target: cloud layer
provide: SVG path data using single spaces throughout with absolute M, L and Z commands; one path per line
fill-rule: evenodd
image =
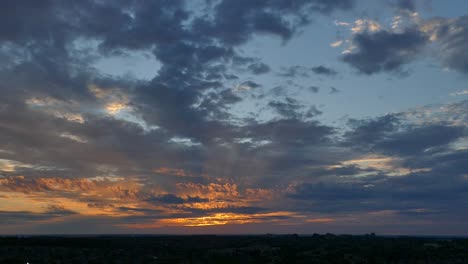
M 55 226 L 61 230 L 92 232 L 103 226 L 111 233 L 185 231 L 184 226 L 197 227 L 193 232 L 223 232 L 209 226 L 228 226 L 230 232 L 242 233 L 243 226 L 265 225 L 258 232 L 292 231 L 313 232 L 320 224 L 336 230 L 358 231 L 367 226 L 386 232 L 395 220 L 430 228 L 437 224 L 463 223 L 467 216 L 461 209 L 468 197 L 467 101 L 453 102 L 438 107 L 430 106 L 363 118 L 346 117 L 342 124 L 321 120 L 328 110 L 321 102 L 312 103 L 298 93 L 305 91 L 314 96 L 334 97 L 342 94 L 333 85 L 325 95 L 314 83 L 326 80 L 336 83 L 347 76 L 335 64 L 314 63 L 310 66 L 290 64 L 270 65 L 265 58 L 246 52 L 246 46 L 262 37 L 277 40 L 284 45 L 299 38 L 305 28 L 320 19 L 331 19 L 331 15 L 353 10 L 354 0 L 281 1 L 277 0 L 213 1 L 81 1 L 66 6 L 61 1 L 3 1 L 0 10 L 0 122 L 0 232 L 47 233 Z M 467 38 L 466 17 L 423 19 L 413 17 L 408 27 L 391 29 L 363 20 L 350 27 L 350 39 L 334 46 L 350 45 L 336 64 L 344 62 L 365 75 L 387 72 L 401 72 L 433 44 L 439 46 L 438 62 L 465 75 L 468 71 L 464 50 Z M 115 76 L 106 74 L 95 64 L 100 60 L 131 57 L 137 52 L 143 52 L 159 65 L 150 80 L 142 80 L 131 75 Z M 412 1 L 397 1 L 398 12 L 416 12 Z M 446 232 L 457 233 L 457 227 Z

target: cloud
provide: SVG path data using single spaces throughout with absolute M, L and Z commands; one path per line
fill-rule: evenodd
M 309 91 L 313 93 L 318 93 L 320 89 L 319 87 L 315 86 L 310 86 L 306 89 Z
M 338 76 L 338 70 L 323 65 L 283 67 L 276 74 L 262 59 L 248 54 L 246 47 L 261 36 L 285 43 L 295 37 L 318 17 L 354 7 L 351 0 L 314 0 L 282 1 L 273 0 L 203 1 L 194 9 L 189 1 L 105 1 L 82 1 L 66 5 L 56 1 L 27 2 L 5 1 L 0 9 L 0 57 L 4 63 L 0 67 L 0 177 L 1 221 L 8 224 L 2 231 L 19 222 L 27 222 L 23 230 L 80 230 L 133 231 L 127 228 L 152 228 L 156 232 L 165 225 L 178 226 L 267 223 L 273 225 L 313 223 L 330 223 L 344 213 L 355 212 L 391 211 L 406 216 L 438 211 L 449 218 L 455 207 L 462 208 L 466 195 L 466 102 L 446 105 L 437 110 L 418 110 L 365 119 L 352 119 L 345 128 L 317 119 L 326 107 L 310 104 L 307 97 L 300 98 L 305 90 L 316 95 L 321 89 L 308 82 L 309 77 Z M 403 71 L 431 42 L 440 46 L 440 58 L 444 66 L 464 73 L 463 57 L 464 39 L 464 17 L 449 19 L 422 20 L 393 31 L 372 20 L 361 19 L 352 23 L 336 22 L 353 31 L 350 41 L 335 42 L 336 46 L 351 45 L 341 59 L 363 74 Z M 108 76 L 96 67 L 96 61 L 130 54 L 143 51 L 157 65 L 148 81 L 128 76 Z M 454 202 L 444 211 L 441 207 L 448 201 Z M 269 80 L 271 73 L 281 78 Z M 331 87 L 330 94 L 339 90 Z
M 335 48 L 341 46 L 343 44 L 343 40 L 338 40 L 330 44 L 330 46 Z
M 463 54 L 462 49 L 468 41 L 467 24 L 468 19 L 466 15 L 453 18 L 435 18 L 425 19 L 420 17 L 418 13 L 414 11 L 415 7 L 413 1 L 398 1 L 397 7 L 405 12 L 401 15 L 395 16 L 390 27 L 383 26 L 374 21 L 365 19 L 357 19 L 353 25 L 340 23 L 336 25 L 350 27 L 351 37 L 346 41 L 350 45 L 343 51 L 342 60 L 356 69 L 361 73 L 369 75 L 382 72 L 404 73 L 403 66 L 410 63 L 426 51 L 430 51 L 433 56 L 440 61 L 445 68 L 455 70 L 463 74 L 467 73 L 466 59 Z M 430 45 L 432 42 L 435 46 Z
M 451 96 L 457 96 L 466 95 L 468 94 L 468 90 L 465 90 L 461 91 L 450 93 Z
M 356 69 L 361 73 L 369 75 L 381 72 L 399 72 L 403 71 L 403 66 L 411 62 L 414 58 L 418 56 L 427 43 L 428 37 L 423 33 L 416 29 L 408 29 L 401 33 L 382 30 L 371 32 L 366 31 L 354 35 L 352 41 L 356 49 L 342 56 L 342 60 Z
M 338 89 L 334 87 L 330 87 L 330 91 L 329 94 L 335 94 L 340 92 L 340 90 L 338 90 Z
M 408 130 L 387 135 L 386 138 L 377 143 L 373 148 L 392 154 L 396 153 L 404 155 L 417 154 L 430 149 L 446 145 L 463 136 L 465 128 L 458 126 L 449 126 L 441 124 L 439 125 L 430 125 L 412 128 Z
M 271 71 L 270 67 L 267 65 L 263 63 L 253 63 L 248 66 L 248 69 L 254 74 L 258 75 L 267 73 Z
M 337 75 L 337 72 L 334 70 L 330 68 L 320 65 L 321 66 L 312 67 L 311 69 L 315 74 L 324 75 L 332 76 Z
M 298 1 L 294 3 L 289 3 L 281 1 L 273 1 L 265 0 L 253 2 L 244 0 L 235 3 L 225 0 L 218 3 L 214 9 L 215 11 L 213 21 L 208 21 L 200 19 L 194 22 L 194 26 L 195 32 L 204 33 L 214 37 L 227 44 L 234 45 L 244 43 L 255 33 L 276 35 L 285 40 L 289 40 L 296 32 L 297 27 L 306 23 L 310 22 L 310 15 L 316 12 L 327 14 L 335 10 L 345 10 L 353 8 L 353 1 L 349 0 L 343 0 L 325 1 L 321 0 L 305 1 Z M 292 20 L 285 19 L 286 15 L 293 15 Z
M 287 97 L 286 96 L 285 101 L 286 102 L 273 101 L 269 102 L 268 105 L 269 106 L 274 109 L 281 115 L 287 118 L 298 118 L 301 114 L 297 112 L 302 108 L 302 105 L 298 104 L 297 100 Z
M 413 11 L 414 13 L 415 9 L 416 9 L 414 0 L 398 0 L 396 4 L 397 7 L 402 10 Z
M 338 74 L 338 72 L 333 69 L 327 67 L 322 65 L 311 67 L 307 67 L 298 65 L 294 65 L 296 66 L 284 67 L 282 68 L 280 73 L 278 73 L 278 76 L 290 78 L 305 78 L 310 77 L 310 73 L 313 73 L 319 75 L 333 76 Z
M 7 225 L 17 225 L 39 221 L 47 221 L 56 218 L 61 218 L 72 215 L 76 214 L 75 212 L 66 210 L 60 211 L 53 211 L 42 213 L 36 213 L 24 211 L 0 211 L 1 218 L 0 223 Z
M 405 124 L 405 119 L 400 115 L 391 114 L 370 120 L 350 120 L 350 125 L 354 127 L 353 130 L 345 133 L 348 143 L 346 144 L 355 145 L 361 147 L 368 148 L 373 151 L 379 151 L 386 154 L 413 155 L 427 151 L 430 149 L 448 145 L 448 144 L 465 135 L 465 127 L 443 123 L 431 124 L 411 125 Z
M 188 196 L 184 198 L 183 197 L 179 197 L 173 194 L 166 194 L 162 195 L 159 195 L 150 197 L 145 200 L 152 203 L 175 204 L 196 203 L 202 203 L 209 202 L 209 200 L 204 198 L 201 198 L 197 196 L 193 197 L 192 196 Z
M 299 144 L 312 144 L 320 142 L 325 142 L 327 138 L 333 133 L 333 128 L 321 124 L 315 121 L 309 121 L 307 122 L 296 119 L 284 119 L 280 120 L 276 120 L 263 123 L 256 123 L 244 128 L 247 137 L 251 137 L 257 140 L 269 140 L 280 143 Z
M 282 70 L 278 75 L 282 77 L 295 78 L 300 77 L 305 78 L 309 77 L 310 69 L 306 68 L 308 67 L 298 65 L 294 65 L 296 66 L 284 67 L 283 66 Z
M 429 20 L 422 25 L 422 30 L 427 31 L 431 36 L 432 40 L 438 44 L 440 49 L 438 52 L 442 60 L 443 65 L 464 74 L 468 73 L 467 57 L 465 52 L 463 52 L 463 48 L 468 44 L 468 16 L 464 15 L 453 19 L 435 19 Z

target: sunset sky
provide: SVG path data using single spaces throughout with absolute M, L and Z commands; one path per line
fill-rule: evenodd
M 89 0 L 71 1 L 49 0 L 2 0 L 0 6 L 0 234 L 183 234 L 318 233 L 436 235 L 468 235 L 468 1 L 464 0 L 139 0 Z

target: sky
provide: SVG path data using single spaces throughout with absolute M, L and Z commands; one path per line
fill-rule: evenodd
M 447 235 L 468 236 L 468 70 L 468 0 L 178 0 L 99 0 L 63 1 L 3 0 L 0 8 L 0 234 L 215 234 L 314 233 L 412 235 Z

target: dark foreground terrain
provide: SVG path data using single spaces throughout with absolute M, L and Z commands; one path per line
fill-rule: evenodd
M 358 236 L 336 235 L 327 234 L 308 236 L 287 235 L 281 236 L 270 235 L 258 236 L 124 236 L 66 237 L 46 236 L 0 237 L 0 263 L 111 263 L 445 263 L 468 263 L 468 239 L 396 237 L 381 237 L 372 235 Z

